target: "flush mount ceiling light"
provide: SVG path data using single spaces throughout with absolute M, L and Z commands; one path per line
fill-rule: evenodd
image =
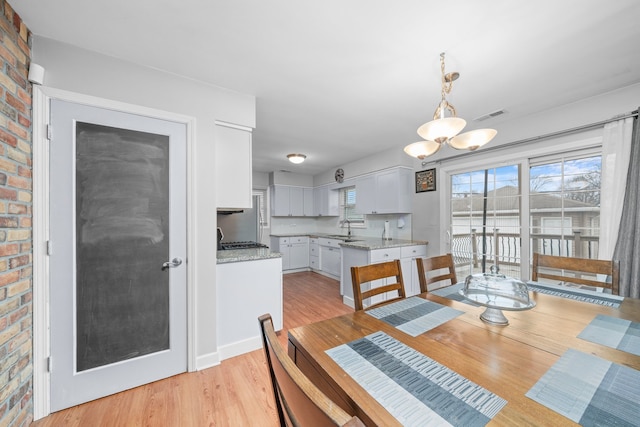
M 417 134 L 425 140 L 407 145 L 403 150 L 409 155 L 421 159 L 434 154 L 439 151 L 445 143 L 456 149 L 473 151 L 484 145 L 494 138 L 497 133 L 495 129 L 480 129 L 471 131 L 458 135 L 466 125 L 466 120 L 456 117 L 456 110 L 446 99 L 446 95 L 451 92 L 453 81 L 459 78 L 459 73 L 456 72 L 445 74 L 445 53 L 440 53 L 441 69 L 441 101 L 434 113 L 433 120 L 418 127 Z M 451 116 L 445 117 L 447 110 Z
M 306 155 L 302 154 L 288 154 L 287 157 L 291 163 L 298 164 L 303 163 L 306 158 Z

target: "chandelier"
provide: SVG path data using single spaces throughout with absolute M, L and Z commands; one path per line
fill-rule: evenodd
M 498 132 L 493 129 L 479 129 L 459 134 L 466 125 L 466 121 L 456 116 L 456 110 L 446 99 L 446 95 L 450 93 L 454 81 L 459 78 L 459 73 L 456 72 L 445 74 L 445 53 L 440 53 L 441 69 L 441 100 L 434 113 L 433 120 L 424 124 L 418 128 L 417 134 L 425 140 L 407 145 L 403 150 L 409 155 L 421 159 L 434 154 L 446 143 L 456 149 L 473 151 L 484 145 L 493 139 Z M 447 110 L 450 115 L 445 117 Z

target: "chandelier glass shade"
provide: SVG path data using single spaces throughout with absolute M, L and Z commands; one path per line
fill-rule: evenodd
M 409 155 L 421 159 L 434 154 L 439 151 L 443 144 L 447 144 L 456 149 L 474 151 L 492 140 L 498 132 L 493 129 L 479 129 L 460 134 L 466 125 L 466 120 L 457 117 L 455 108 L 446 100 L 446 94 L 450 93 L 453 82 L 460 76 L 457 72 L 445 74 L 444 53 L 441 53 L 442 99 L 434 113 L 433 120 L 422 125 L 418 128 L 417 133 L 424 140 L 407 145 L 403 150 Z M 444 116 L 447 110 L 451 116 Z

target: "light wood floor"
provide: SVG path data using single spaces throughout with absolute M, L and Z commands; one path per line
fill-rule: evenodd
M 32 423 L 30 427 L 93 426 L 154 426 L 188 427 L 215 426 L 278 426 L 278 421 L 264 355 L 262 349 L 222 361 L 221 365 L 196 372 L 182 374 L 64 410 Z M 304 272 L 284 275 L 284 327 L 279 337 L 282 344 L 286 347 L 288 329 L 351 312 L 351 308 L 343 304 L 339 292 L 339 282 L 315 273 Z

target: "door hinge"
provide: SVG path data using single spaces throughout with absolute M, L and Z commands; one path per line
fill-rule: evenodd
M 46 127 L 46 138 L 50 141 L 52 138 L 52 126 L 49 124 L 47 124 Z
M 48 256 L 51 256 L 53 252 L 52 241 L 48 240 L 46 243 L 46 251 Z
M 47 359 L 47 372 L 49 372 L 49 374 L 52 370 L 52 359 L 50 355 Z

